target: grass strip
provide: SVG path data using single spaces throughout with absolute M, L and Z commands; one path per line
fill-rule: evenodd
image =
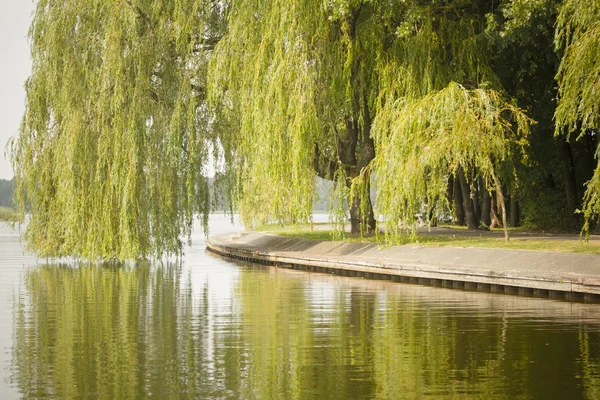
M 508 243 L 501 237 L 484 237 L 462 236 L 458 230 L 454 235 L 436 235 L 430 234 L 404 235 L 396 245 L 417 244 L 421 246 L 436 247 L 483 248 L 522 250 L 567 253 L 600 254 L 600 241 L 583 241 L 576 238 L 572 239 L 554 238 L 550 236 L 546 238 L 532 237 L 512 237 Z M 322 240 L 333 240 L 333 230 L 312 230 L 299 228 L 292 230 L 271 229 L 267 232 L 282 236 Z M 383 235 L 375 236 L 354 237 L 347 235 L 345 242 L 376 243 L 384 246 L 388 245 Z

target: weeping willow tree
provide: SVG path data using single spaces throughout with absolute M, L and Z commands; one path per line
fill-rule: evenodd
M 586 135 L 597 135 L 600 128 L 600 65 L 598 61 L 600 57 L 600 4 L 596 1 L 566 0 L 562 6 L 557 22 L 555 42 L 558 48 L 564 52 L 556 78 L 559 84 L 558 93 L 558 105 L 555 112 L 556 135 L 566 135 L 568 139 L 574 135 L 579 139 Z M 590 222 L 600 214 L 600 165 L 598 165 L 590 181 L 588 181 L 583 201 L 582 211 L 584 215 L 584 224 L 583 231 L 589 234 Z
M 479 225 L 472 202 L 477 181 L 483 183 L 482 189 L 497 196 L 507 240 L 508 236 L 502 181 L 512 180 L 513 162 L 522 156 L 532 121 L 503 94 L 497 78 L 488 65 L 492 49 L 484 30 L 485 26 L 474 10 L 466 8 L 456 17 L 457 10 L 440 7 L 427 9 L 403 24 L 404 29 L 390 50 L 391 57 L 381 66 L 377 112 L 373 133 L 378 152 L 373 164 L 378 184 L 377 210 L 385 216 L 386 236 L 394 239 L 404 230 L 414 230 L 413 215 L 425 206 L 429 207 L 428 218 L 451 207 L 447 194 L 448 187 L 454 177 L 459 180 L 463 204 L 454 204 L 454 208 L 464 206 L 469 228 L 475 229 Z
M 235 156 L 228 161 L 236 172 L 241 193 L 240 211 L 245 222 L 251 225 L 271 220 L 285 222 L 310 219 L 314 176 L 311 166 L 314 156 L 314 144 L 319 141 L 323 131 L 314 102 L 317 90 L 317 68 L 312 52 L 303 33 L 320 28 L 309 18 L 297 18 L 313 14 L 312 4 L 296 2 L 266 0 L 257 2 L 241 1 L 233 3 L 229 16 L 229 31 L 216 47 L 210 71 L 211 81 L 210 94 L 214 103 L 220 106 L 217 112 L 221 120 L 226 120 L 232 128 L 229 142 L 236 148 Z
M 212 100 L 220 106 L 220 111 L 238 127 L 236 169 L 240 171 L 241 207 L 247 221 L 255 223 L 267 220 L 295 221 L 309 218 L 314 175 L 337 181 L 338 195 L 349 199 L 352 233 L 373 231 L 375 222 L 369 191 L 372 173 L 376 178 L 378 192 L 376 212 L 384 217 L 390 239 L 401 235 L 403 226 L 413 226 L 414 215 L 423 203 L 444 205 L 446 182 L 453 176 L 459 176 L 470 202 L 469 188 L 480 178 L 485 182 L 485 190 L 494 191 L 502 198 L 501 174 L 511 180 L 510 163 L 523 145 L 531 121 L 504 96 L 497 79 L 488 66 L 490 46 L 485 36 L 485 15 L 490 5 L 484 1 L 405 2 L 341 0 L 322 1 L 318 0 L 265 1 L 233 2 L 229 19 L 229 32 L 217 46 L 210 67 Z
M 485 184 L 485 190 L 499 195 L 506 238 L 508 238 L 505 207 L 502 186 L 498 171 L 504 168 L 503 164 L 513 156 L 511 148 L 522 146 L 529 122 L 522 112 L 512 105 L 505 103 L 497 92 L 480 89 L 469 90 L 452 81 L 446 88 L 432 93 L 420 99 L 396 102 L 383 112 L 374 129 L 379 152 L 374 167 L 378 178 L 379 190 L 377 200 L 378 208 L 387 216 L 385 234 L 392 239 L 398 237 L 404 229 L 412 229 L 411 218 L 424 202 L 427 206 L 445 210 L 449 208 L 446 195 L 448 179 L 457 174 L 461 184 L 473 184 L 480 177 Z M 516 118 L 517 132 L 513 130 L 511 124 L 503 115 L 509 113 Z
M 213 147 L 218 150 L 204 99 L 207 61 L 212 48 L 221 35 L 224 9 L 222 2 L 203 0 L 154 1 L 150 0 L 100 1 L 72 1 L 39 0 L 30 31 L 33 66 L 31 75 L 26 84 L 26 110 L 19 135 L 12 142 L 10 149 L 18 187 L 16 191 L 21 215 L 28 209 L 32 216 L 25 234 L 29 247 L 41 256 L 77 256 L 87 258 L 112 258 L 127 259 L 175 253 L 180 250 L 181 234 L 189 234 L 195 212 L 207 216 L 209 205 L 205 166 Z
M 95 2 L 39 0 L 31 31 L 33 71 L 27 83 L 27 107 L 20 134 L 11 145 L 21 215 L 29 208 L 32 216 L 25 235 L 31 248 L 42 256 L 66 256 L 126 259 L 176 253 L 181 248 L 180 237 L 190 232 L 194 214 L 204 215 L 204 225 L 210 207 L 206 167 L 215 152 L 238 187 L 228 195 L 240 201 L 240 212 L 249 226 L 266 221 L 297 222 L 310 220 L 316 175 L 336 181 L 337 205 L 349 202 L 353 234 L 375 230 L 374 210 L 369 194 L 372 174 L 376 180 L 379 193 L 375 212 L 383 216 L 391 240 L 413 224 L 413 214 L 423 205 L 450 208 L 441 190 L 449 179 L 459 179 L 465 205 L 470 204 L 475 183 L 483 180 L 485 189 L 496 192 L 503 205 L 501 181 L 512 179 L 510 164 L 526 136 L 529 120 L 506 97 L 487 61 L 492 50 L 484 32 L 489 3 L 482 0 L 425 1 L 351 0 L 238 0 L 230 3 L 216 0 L 99 0 Z

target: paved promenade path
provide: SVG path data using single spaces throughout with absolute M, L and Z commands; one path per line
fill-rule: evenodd
M 477 248 L 427 247 L 415 245 L 392 246 L 383 248 L 376 244 L 325 241 L 287 237 L 255 232 L 243 232 L 211 236 L 207 242 L 209 250 L 230 257 L 282 267 L 355 276 L 360 276 L 456 287 L 461 288 L 490 290 L 526 294 L 531 293 L 554 296 L 597 298 L 600 294 L 600 256 L 587 254 L 556 253 L 535 251 Z

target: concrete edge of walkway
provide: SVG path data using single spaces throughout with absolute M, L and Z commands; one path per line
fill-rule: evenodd
M 206 242 L 207 249 L 222 256 L 261 264 L 293 269 L 375 279 L 385 279 L 394 281 L 472 290 L 480 290 L 514 294 L 547 296 L 575 300 L 600 300 L 600 256 L 559 254 L 565 260 L 572 260 L 574 271 L 543 270 L 533 271 L 527 268 L 527 260 L 531 260 L 532 252 L 517 250 L 438 248 L 421 248 L 426 256 L 436 252 L 438 258 L 445 252 L 458 250 L 470 257 L 475 252 L 482 254 L 489 253 L 509 255 L 508 262 L 522 261 L 519 268 L 504 267 L 499 264 L 494 267 L 478 268 L 465 262 L 461 265 L 442 261 L 432 262 L 425 258 L 407 259 L 400 246 L 387 252 L 378 249 L 376 245 L 367 245 L 359 243 L 330 242 L 326 241 L 285 237 L 255 232 L 244 232 L 210 236 Z M 557 253 L 539 253 L 534 256 L 556 259 Z M 587 273 L 578 273 L 577 263 L 587 264 Z M 345 254 L 330 254 L 339 252 L 343 246 Z M 356 256 L 358 248 L 362 253 Z

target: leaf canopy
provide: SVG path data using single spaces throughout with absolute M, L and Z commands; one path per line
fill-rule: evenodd
M 461 166 L 466 170 L 474 168 L 496 189 L 500 171 L 516 152 L 514 145 L 523 147 L 531 120 L 507 99 L 488 63 L 491 50 L 485 31 L 486 20 L 480 16 L 485 2 L 357 1 L 292 0 L 286 1 L 233 2 L 231 10 L 228 35 L 217 46 L 210 68 L 212 99 L 239 119 L 239 170 L 243 173 L 241 203 L 247 221 L 309 219 L 314 177 L 321 164 L 335 165 L 329 171 L 328 178 L 352 183 L 351 191 L 337 191 L 343 197 L 368 188 L 369 173 L 374 173 L 378 192 L 376 211 L 386 219 L 387 232 L 392 236 L 400 234 L 399 226 L 412 220 L 420 204 L 441 198 L 445 180 Z M 367 148 L 350 140 L 351 126 L 358 126 L 364 142 L 372 141 L 374 158 L 363 157 Z
M 11 145 L 22 214 L 30 207 L 32 216 L 25 235 L 31 248 L 40 255 L 127 259 L 177 253 L 182 235 L 189 234 L 195 213 L 204 216 L 205 226 L 210 208 L 207 167 L 216 156 L 237 186 L 229 195 L 239 202 L 244 221 L 250 226 L 267 221 L 297 222 L 310 220 L 316 174 L 337 181 L 338 203 L 367 197 L 372 173 L 378 189 L 376 212 L 383 216 L 391 241 L 409 224 L 422 203 L 448 208 L 441 199 L 448 178 L 464 170 L 470 183 L 483 177 L 488 189 L 501 191 L 500 176 L 512 180 L 512 163 L 520 158 L 531 121 L 505 94 L 489 62 L 494 45 L 487 34 L 489 3 L 482 0 L 421 1 L 361 0 L 236 0 L 229 2 L 205 0 L 96 0 L 91 2 L 39 0 L 31 31 L 33 72 L 27 83 L 27 107 L 20 134 Z
M 207 42 L 220 28 L 211 22 L 220 11 L 213 8 L 210 2 L 199 0 L 154 1 L 146 0 L 110 1 L 39 0 L 30 32 L 33 64 L 32 73 L 26 85 L 27 103 L 20 134 L 10 146 L 17 183 L 21 214 L 28 207 L 32 215 L 25 234 L 30 248 L 42 256 L 76 256 L 90 259 L 101 258 L 127 259 L 175 253 L 180 249 L 180 236 L 190 232 L 194 212 L 208 212 L 206 177 L 203 168 L 208 159 L 208 144 L 215 141 L 208 130 L 209 116 L 203 104 L 202 88 L 206 86 Z
M 585 135 L 597 136 L 600 129 L 600 56 L 600 3 L 596 1 L 565 0 L 558 18 L 555 40 L 556 46 L 564 51 L 556 78 L 558 83 L 558 104 L 555 112 L 556 134 L 570 137 L 575 133 L 578 140 Z M 589 235 L 590 221 L 600 214 L 600 166 L 597 166 L 592 177 L 586 184 L 586 189 L 583 200 L 582 211 L 584 218 L 583 232 Z M 599 149 L 596 154 L 597 159 Z

